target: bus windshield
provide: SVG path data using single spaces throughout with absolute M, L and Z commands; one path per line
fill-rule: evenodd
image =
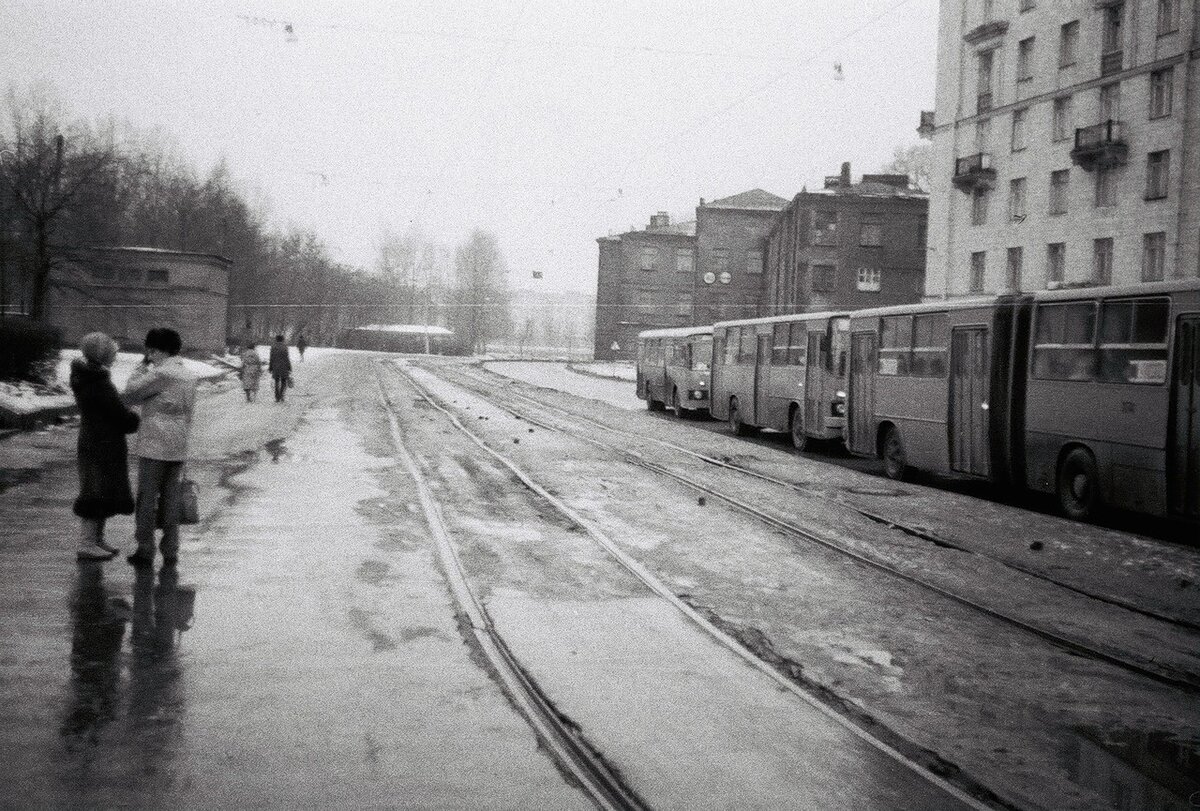
M 706 371 L 710 369 L 712 359 L 713 347 L 713 338 L 710 336 L 705 336 L 694 339 L 690 343 L 690 369 L 698 371 Z

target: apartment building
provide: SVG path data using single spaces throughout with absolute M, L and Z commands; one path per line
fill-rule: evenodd
M 1200 275 L 1200 32 L 1197 25 L 1200 4 L 1187 0 L 941 0 L 936 101 L 932 139 L 934 148 L 925 292 L 931 298 L 1072 286 L 1124 284 Z

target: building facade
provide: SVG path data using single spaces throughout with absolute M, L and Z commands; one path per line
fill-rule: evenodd
M 1200 4 L 1183 0 L 941 0 L 926 296 L 936 298 L 1071 286 L 1126 284 L 1200 275 L 1200 76 L 1197 68 Z
M 859 183 L 852 183 L 849 164 L 843 164 L 840 175 L 826 177 L 823 190 L 799 193 L 783 210 L 768 233 L 766 248 L 767 267 L 764 314 L 783 314 L 840 309 L 855 309 L 920 301 L 924 287 L 928 194 L 910 188 L 907 175 L 864 175 Z
M 787 200 L 760 189 L 752 190 L 706 203 L 703 198 L 696 210 L 696 271 L 692 274 L 694 314 L 688 324 L 710 324 L 718 321 L 754 317 L 767 314 L 764 307 L 766 246 L 767 238 Z
M 50 323 L 61 330 L 65 345 L 76 345 L 84 334 L 94 331 L 108 332 L 124 349 L 140 349 L 149 328 L 167 326 L 177 330 L 183 338 L 185 351 L 218 352 L 224 349 L 228 333 L 227 307 L 230 261 L 217 255 L 131 247 L 74 249 L 52 272 L 49 299 Z

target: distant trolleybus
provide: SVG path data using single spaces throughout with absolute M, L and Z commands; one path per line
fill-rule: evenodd
M 845 388 L 848 317 L 845 312 L 822 312 L 720 322 L 713 326 L 714 345 L 711 413 L 715 418 L 726 420 L 737 435 L 757 427 L 789 432 L 794 446 L 802 450 L 810 439 L 842 438 L 845 416 Z
M 1118 287 L 1075 289 L 864 310 L 852 313 L 847 445 L 852 452 L 882 457 L 887 475 L 899 479 L 909 467 L 986 479 L 1004 486 L 1056 494 L 1064 514 L 1083 519 L 1105 504 L 1157 515 L 1200 517 L 1200 280 L 1179 280 Z
M 704 411 L 709 408 L 710 371 L 713 341 L 711 325 L 687 327 L 654 329 L 639 332 L 637 350 L 637 395 L 645 400 L 649 409 L 657 410 L 669 405 L 677 417 L 683 418 L 691 413 Z

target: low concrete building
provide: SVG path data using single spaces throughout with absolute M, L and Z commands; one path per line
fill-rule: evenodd
M 228 334 L 227 311 L 230 261 L 217 255 L 134 247 L 95 247 L 70 250 L 67 258 L 52 271 L 49 298 L 49 322 L 62 331 L 64 345 L 75 345 L 83 335 L 93 331 L 107 332 L 125 349 L 139 349 L 149 328 L 164 326 L 177 330 L 183 338 L 185 351 L 222 351 Z

